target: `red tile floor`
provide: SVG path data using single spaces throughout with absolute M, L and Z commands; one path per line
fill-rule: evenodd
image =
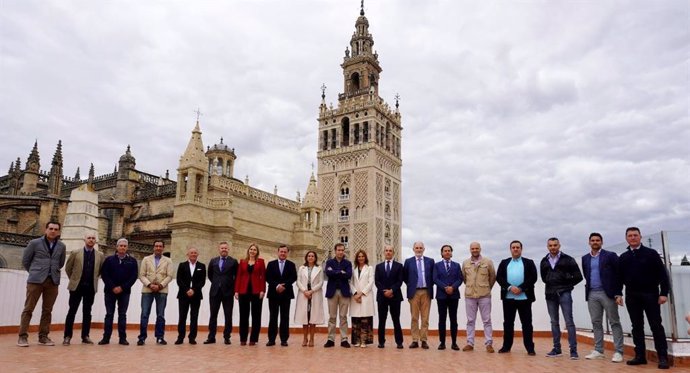
M 328 349 L 322 348 L 327 338 L 325 333 L 316 334 L 316 347 L 301 347 L 302 336 L 299 331 L 291 333 L 288 347 L 275 346 L 265 347 L 266 335 L 262 334 L 258 346 L 240 346 L 237 336 L 234 332 L 231 346 L 222 344 L 202 345 L 206 335 L 201 331 L 198 345 L 173 345 L 177 333 L 170 330 L 166 331 L 167 346 L 158 346 L 150 336 L 145 346 L 136 346 L 136 330 L 128 330 L 129 347 L 112 344 L 106 346 L 82 345 L 77 337 L 72 346 L 61 346 L 62 332 L 55 330 L 49 335 L 57 344 L 53 347 L 38 346 L 36 332 L 30 332 L 30 348 L 21 348 L 16 346 L 17 337 L 15 333 L 0 334 L 0 372 L 139 372 L 156 371 L 169 373 L 207 371 L 244 372 L 381 372 L 385 371 L 402 372 L 502 372 L 534 373 L 539 372 L 586 373 L 622 370 L 629 372 L 638 372 L 657 369 L 656 364 L 652 362 L 645 366 L 629 367 L 624 364 L 614 364 L 607 360 L 588 361 L 583 358 L 592 348 L 591 344 L 579 343 L 580 360 L 574 361 L 567 357 L 549 358 L 544 356 L 551 346 L 550 338 L 535 338 L 537 356 L 527 356 L 519 338 L 510 354 L 488 354 L 482 347 L 470 352 L 448 350 L 438 351 L 436 337 L 430 336 L 431 350 L 407 349 L 410 339 L 406 336 L 405 350 L 395 349 L 390 335 L 388 345 L 382 350 L 371 344 L 368 348 L 356 348 L 346 349 L 338 346 Z M 97 342 L 103 332 L 99 328 L 90 333 Z M 495 341 L 498 349 L 502 340 L 499 336 Z M 465 340 L 459 338 L 461 348 Z M 680 371 L 688 368 L 674 368 Z M 632 357 L 626 354 L 626 360 Z M 607 351 L 608 358 L 612 352 Z

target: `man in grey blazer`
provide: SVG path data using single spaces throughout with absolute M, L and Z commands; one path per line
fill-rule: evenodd
M 65 322 L 65 326 L 63 342 L 63 346 L 69 346 L 73 335 L 73 326 L 76 314 L 81 302 L 82 304 L 82 320 L 81 339 L 83 344 L 93 344 L 89 336 L 91 324 L 91 311 L 97 289 L 98 281 L 102 264 L 104 260 L 104 254 L 95 249 L 96 239 L 96 232 L 89 232 L 84 235 L 84 247 L 80 250 L 76 250 L 71 253 L 65 266 L 65 271 L 69 279 L 69 282 L 67 287 L 70 293 L 69 300 L 69 307 Z
M 58 294 L 58 288 L 60 280 L 60 269 L 65 263 L 66 247 L 59 239 L 61 223 L 51 221 L 46 224 L 45 235 L 30 241 L 23 253 L 22 263 L 25 269 L 29 272 L 25 303 L 21 316 L 19 335 L 17 345 L 21 347 L 28 347 L 28 331 L 33 312 L 38 301 L 42 296 L 42 311 L 39 330 L 39 345 L 48 346 L 54 346 L 54 342 L 48 337 L 52 314 L 52 309 Z

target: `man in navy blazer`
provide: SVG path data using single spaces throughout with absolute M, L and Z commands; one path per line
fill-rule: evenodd
M 585 281 L 585 295 L 593 328 L 594 340 L 594 350 L 584 358 L 589 359 L 604 359 L 603 326 L 602 322 L 604 311 L 611 326 L 615 350 L 612 361 L 618 363 L 623 361 L 623 334 L 616 302 L 616 296 L 622 296 L 622 289 L 618 277 L 618 257 L 616 253 L 601 249 L 604 241 L 600 233 L 592 232 L 589 237 L 590 252 L 582 256 L 582 265 Z
M 384 255 L 385 261 L 378 264 L 375 268 L 375 283 L 377 290 L 377 297 L 379 324 L 378 325 L 378 348 L 385 348 L 385 329 L 388 311 L 394 326 L 394 333 L 396 345 L 398 349 L 403 349 L 403 335 L 400 320 L 401 303 L 403 299 L 401 288 L 403 281 L 403 265 L 393 259 L 394 255 L 394 248 L 390 245 L 384 245 Z
M 339 318 L 339 325 L 341 341 L 341 347 L 350 348 L 347 333 L 347 317 L 351 294 L 349 282 L 352 276 L 352 263 L 345 258 L 345 247 L 343 243 L 339 243 L 334 246 L 335 257 L 326 261 L 324 272 L 328 279 L 325 296 L 328 300 L 329 319 L 328 326 L 328 339 L 324 347 L 329 348 L 335 346 L 336 319 Z
M 460 297 L 459 288 L 463 281 L 463 277 L 460 264 L 451 260 L 453 251 L 452 246 L 446 244 L 441 247 L 441 252 L 442 260 L 436 263 L 433 273 L 433 279 L 436 286 L 436 296 L 439 316 L 438 327 L 440 343 L 437 350 L 443 350 L 447 347 L 445 345 L 446 327 L 446 318 L 448 314 L 450 320 L 451 348 L 456 351 L 460 349 L 457 343 L 457 310 Z
M 278 333 L 278 318 L 280 315 L 280 334 L 281 346 L 288 346 L 290 305 L 291 301 L 294 297 L 293 285 L 297 278 L 297 273 L 295 264 L 287 258 L 290 249 L 285 245 L 281 245 L 278 250 L 278 259 L 269 262 L 266 267 L 267 295 L 269 306 L 269 315 L 268 338 L 267 346 L 271 346 L 275 345 L 275 340 Z
M 211 285 L 209 293 L 210 317 L 208 328 L 209 332 L 207 339 L 203 344 L 212 344 L 216 343 L 217 322 L 218 313 L 222 304 L 223 310 L 225 322 L 223 333 L 224 341 L 225 345 L 231 345 L 230 341 L 232 329 L 232 312 L 234 304 L 234 298 L 235 282 L 237 273 L 238 265 L 237 261 L 229 255 L 229 243 L 224 241 L 219 243 L 219 256 L 212 258 L 209 264 L 207 272 Z
M 175 345 L 182 344 L 186 333 L 186 325 L 187 315 L 191 308 L 190 323 L 190 330 L 188 338 L 190 344 L 196 344 L 196 340 L 198 325 L 198 317 L 201 301 L 203 298 L 202 289 L 205 285 L 207 273 L 205 264 L 197 261 L 198 255 L 198 250 L 191 246 L 187 251 L 187 256 L 188 260 L 179 264 L 177 272 L 177 278 L 178 292 L 177 297 L 179 306 L 178 335 Z
M 423 256 L 425 249 L 423 242 L 415 242 L 413 246 L 414 256 L 406 259 L 403 269 L 403 277 L 407 287 L 407 295 L 411 311 L 411 333 L 413 341 L 408 348 L 417 348 L 421 345 L 424 350 L 429 348 L 427 340 L 430 308 L 433 297 L 433 279 L 434 263 L 433 259 Z M 420 315 L 421 317 L 421 329 L 419 323 Z

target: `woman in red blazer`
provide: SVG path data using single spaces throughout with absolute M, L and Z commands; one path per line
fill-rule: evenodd
M 242 346 L 246 345 L 249 328 L 249 318 L 251 312 L 252 326 L 251 335 L 249 339 L 249 345 L 252 346 L 257 344 L 261 326 L 262 305 L 265 292 L 266 281 L 265 276 L 265 263 L 263 259 L 259 257 L 259 248 L 256 244 L 252 243 L 247 250 L 247 254 L 245 259 L 240 260 L 235 283 L 235 296 L 238 300 L 239 306 L 239 314 L 240 322 L 239 327 L 240 341 Z

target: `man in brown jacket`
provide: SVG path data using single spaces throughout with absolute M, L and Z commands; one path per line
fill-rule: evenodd
M 475 322 L 478 310 L 480 311 L 484 328 L 484 332 L 486 351 L 490 353 L 494 352 L 492 345 L 491 298 L 491 290 L 496 281 L 496 272 L 490 259 L 481 256 L 481 245 L 477 242 L 471 242 L 470 247 L 471 257 L 463 262 L 462 268 L 465 285 L 465 296 L 467 320 L 467 344 L 462 351 L 472 351 L 474 348 Z

